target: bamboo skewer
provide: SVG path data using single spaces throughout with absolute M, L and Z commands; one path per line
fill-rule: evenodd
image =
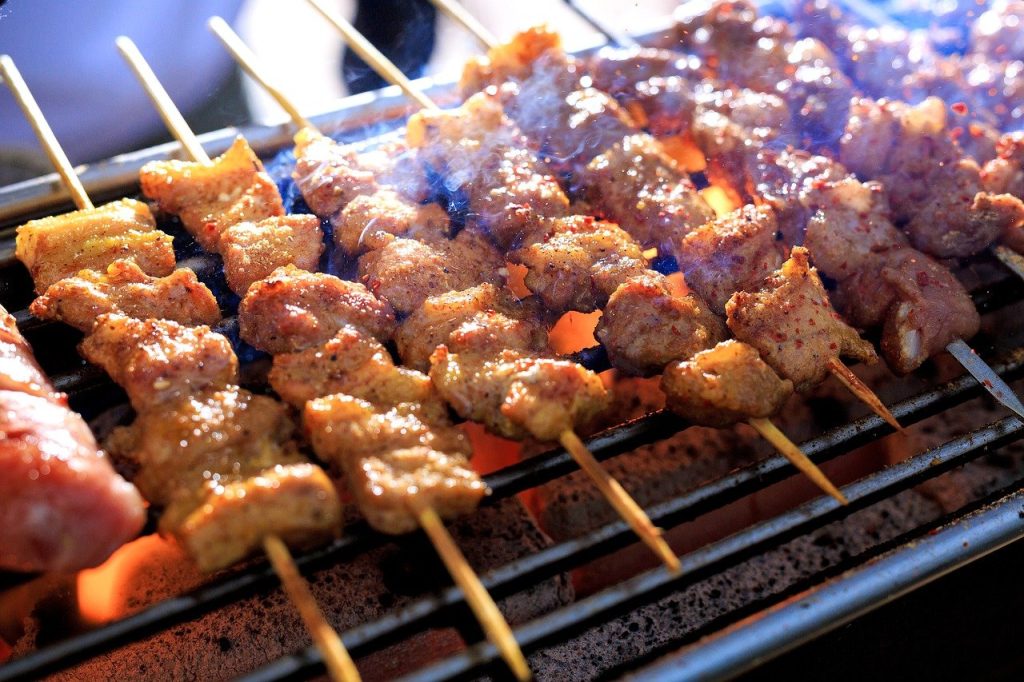
M 846 497 L 810 459 L 805 453 L 801 450 L 786 436 L 778 428 L 773 422 L 765 418 L 750 418 L 747 423 L 766 439 L 798 469 L 822 490 L 844 505 L 848 504 Z
M 299 572 L 287 547 L 279 537 L 270 535 L 263 539 L 264 550 L 281 581 L 282 587 L 299 612 L 308 631 L 323 657 L 331 679 L 340 682 L 358 682 L 361 678 L 351 658 L 338 635 L 324 618 L 306 582 Z M 212 161 L 133 41 L 124 35 L 116 39 L 116 45 L 138 79 L 166 124 L 192 161 L 208 165 Z
M 678 559 L 662 536 L 661 531 L 652 523 L 643 510 L 620 485 L 608 485 L 608 476 L 577 436 L 569 430 L 559 436 L 561 442 L 591 478 L 613 507 L 664 563 L 670 571 L 677 572 L 681 569 Z M 364 60 L 383 77 L 393 83 L 405 78 L 397 67 L 349 25 L 346 30 L 342 30 L 340 17 L 330 18 L 321 5 L 321 0 L 307 0 L 335 25 L 346 42 L 353 48 L 358 44 L 366 43 Z M 405 93 L 432 111 L 440 108 L 424 94 L 409 83 L 408 87 L 413 89 Z M 358 42 L 349 42 L 354 39 Z
M 467 29 L 485 48 L 490 49 L 498 45 L 498 39 L 485 27 L 461 4 L 452 0 L 431 0 L 432 4 L 439 10 L 453 20 Z

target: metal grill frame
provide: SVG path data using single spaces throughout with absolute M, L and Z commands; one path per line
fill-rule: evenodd
M 1024 536 L 1024 496 L 1018 484 L 978 508 L 954 515 L 942 529 L 925 527 L 885 555 L 869 557 L 845 574 L 812 585 L 804 595 L 687 644 L 679 652 L 636 673 L 639 679 L 686 678 L 717 679 L 732 676 L 814 637 Z M 682 556 L 684 575 L 675 578 L 660 566 L 515 628 L 516 637 L 527 653 L 554 639 L 567 639 L 595 622 L 612 618 L 813 530 L 977 458 L 981 454 L 1024 437 L 1024 422 L 1010 416 L 849 484 L 843 490 L 851 502 L 846 508 L 825 495 Z M 133 615 L 0 665 L 0 682 L 35 679 L 200 616 L 233 601 L 275 588 L 279 582 L 268 564 L 260 562 L 182 596 L 170 598 Z M 571 541 L 559 543 L 482 575 L 483 584 L 498 598 L 637 542 L 626 523 L 617 520 Z M 701 487 L 646 509 L 655 524 L 670 529 L 799 473 L 783 457 L 775 455 L 742 468 Z M 450 587 L 342 634 L 346 646 L 357 656 L 393 642 L 466 606 L 459 589 Z M 311 117 L 314 123 L 332 134 L 358 140 L 367 129 L 379 130 L 381 122 L 396 124 L 411 110 L 395 87 L 346 99 L 337 109 Z M 579 470 L 565 450 L 556 449 L 485 476 L 494 493 L 484 504 L 490 504 Z M 146 161 L 177 156 L 178 143 L 168 143 L 88 167 L 81 173 L 88 192 L 100 199 L 135 192 L 138 170 Z M 598 434 L 587 443 L 601 461 L 673 435 L 689 425 L 664 410 Z M 0 189 L 0 226 L 9 226 L 68 205 L 68 198 L 54 175 Z M 967 374 L 890 407 L 902 424 L 909 425 L 984 394 L 982 388 Z M 835 428 L 802 444 L 802 449 L 820 464 L 893 432 L 879 417 L 871 415 Z M 360 522 L 346 529 L 343 539 L 296 557 L 304 572 L 331 565 L 389 541 Z M 500 658 L 493 646 L 484 640 L 408 676 L 412 680 L 454 679 L 484 672 Z M 210 153 L 219 153 L 241 132 L 263 157 L 291 145 L 290 125 L 226 129 L 200 137 Z M 324 672 L 319 652 L 313 646 L 267 665 L 243 678 L 254 681 L 306 678 Z M 1024 282 L 1009 276 L 973 296 L 982 314 L 1024 299 Z M 88 369 L 54 378 L 59 389 L 71 392 L 94 388 L 98 374 Z M 1024 377 L 1023 347 L 992 363 L 1007 381 Z M 419 82 L 440 103 L 455 101 L 453 83 L 424 79 Z M 0 229 L 0 263 L 14 258 L 10 230 Z M 599 353 L 586 359 L 591 367 L 603 361 Z M 640 40 L 665 28 L 658 25 Z

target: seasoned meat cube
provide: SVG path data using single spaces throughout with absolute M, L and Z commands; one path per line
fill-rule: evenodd
M 269 376 L 270 385 L 286 402 L 301 408 L 308 400 L 337 393 L 344 393 L 377 404 L 393 405 L 405 402 L 419 402 L 434 406 L 440 401 L 428 377 L 416 371 L 396 366 L 387 350 L 377 341 L 363 331 L 347 325 L 325 344 L 298 352 L 276 355 Z
M 444 518 L 453 518 L 473 511 L 487 492 L 486 486 L 468 464 L 469 443 L 455 426 L 426 423 L 418 405 L 404 402 L 383 412 L 368 402 L 341 393 L 307 402 L 304 413 L 304 422 L 317 455 L 342 467 L 360 509 L 374 528 L 382 532 L 399 534 L 413 531 L 420 525 L 410 504 L 413 494 L 420 505 L 431 507 Z
M 323 219 L 331 219 L 350 202 L 358 196 L 371 194 L 379 189 L 373 169 L 362 168 L 358 151 L 349 146 L 342 145 L 312 129 L 304 128 L 295 135 L 295 146 L 296 166 L 292 176 L 306 203 L 315 215 Z
M 982 178 L 985 189 L 990 192 L 998 194 L 1010 194 L 1019 198 L 1024 197 L 1024 133 L 1017 132 L 1006 134 L 1000 138 L 997 149 L 998 156 L 986 164 L 984 168 Z
M 557 60 L 567 67 L 569 61 L 563 50 L 560 33 L 545 25 L 538 25 L 517 33 L 512 39 L 489 49 L 486 55 L 471 58 L 465 63 L 459 83 L 459 89 L 466 99 L 492 85 L 500 85 L 507 81 L 520 81 L 530 77 L 538 59 Z
M 284 215 L 283 204 L 275 184 L 266 173 L 261 162 L 243 138 L 239 136 L 228 150 L 209 164 L 174 160 L 149 162 L 140 170 L 140 183 L 143 193 L 158 204 L 162 211 L 178 216 L 187 230 L 192 234 L 203 248 L 212 252 L 218 252 L 221 233 L 230 226 L 243 221 L 257 222 L 266 218 Z
M 73 571 L 98 565 L 120 546 L 137 535 L 145 523 L 145 511 L 138 490 L 115 473 L 82 417 L 45 395 L 6 389 L 16 377 L 5 374 L 11 363 L 4 362 L 4 373 L 0 374 L 0 484 L 0 568 L 22 571 Z
M 587 69 L 595 88 L 619 98 L 624 95 L 629 100 L 637 84 L 656 78 L 671 78 L 692 83 L 706 78 L 711 73 L 698 57 L 672 50 L 637 46 L 628 48 L 602 48 L 588 62 Z
M 654 136 L 660 138 L 686 134 L 692 131 L 698 108 L 696 91 L 704 84 L 698 85 L 687 79 L 679 77 L 656 77 L 636 82 L 632 89 L 621 94 L 618 98 L 637 124 Z
M 906 246 L 880 254 L 874 267 L 866 268 L 841 284 L 839 304 L 854 323 L 869 326 L 883 325 L 881 348 L 888 365 L 897 373 L 905 374 L 912 371 L 955 339 L 968 339 L 978 332 L 980 318 L 968 293 L 950 271 L 927 256 Z
M 475 353 L 455 353 L 440 345 L 431 358 L 430 376 L 438 391 L 460 416 L 483 424 L 493 433 L 507 438 L 522 439 L 530 436 L 541 441 L 556 441 L 566 430 L 576 430 L 592 421 L 610 405 L 610 398 L 597 374 L 569 361 L 528 356 L 513 350 L 506 350 L 495 356 Z
M 793 383 L 787 379 L 781 379 L 760 357 L 757 351 L 749 345 L 730 339 L 698 353 L 689 359 L 672 362 L 666 367 L 661 379 L 661 387 L 666 396 L 666 406 L 694 424 L 716 427 L 723 427 L 752 418 L 768 417 L 778 411 L 793 392 Z
M 672 244 L 693 229 L 713 218 L 715 214 L 695 190 L 692 184 L 660 150 L 659 143 L 647 134 L 637 134 L 625 138 L 592 161 L 584 172 L 587 199 L 600 214 L 617 223 L 645 247 L 655 246 L 670 253 Z
M 450 227 L 448 216 L 438 204 L 420 205 L 407 200 L 392 189 L 383 188 L 370 195 L 358 195 L 343 209 L 334 222 L 334 238 L 337 245 L 350 255 L 358 255 L 367 249 L 369 244 L 386 243 L 388 235 L 403 236 L 427 241 L 448 236 Z
M 147 275 L 165 276 L 174 269 L 175 259 L 171 236 L 157 229 L 152 215 L 146 203 L 124 199 L 94 208 L 30 221 L 17 229 L 16 256 L 27 267 L 35 285 L 36 294 L 41 294 L 51 285 L 62 279 L 76 275 L 83 269 L 103 270 L 115 260 L 124 259 L 134 260 Z
M 559 313 L 569 311 L 591 312 L 602 306 L 619 284 L 646 271 L 647 263 L 640 246 L 631 236 L 615 224 L 578 215 L 551 220 L 543 239 L 533 242 L 509 254 L 509 260 L 527 267 L 525 285 L 540 299 L 547 310 Z
M 78 349 L 87 360 L 103 367 L 115 382 L 125 390 L 133 407 L 139 412 L 173 401 L 208 386 L 222 386 L 237 381 L 238 362 L 229 341 L 223 336 L 204 326 L 188 327 L 166 320 L 139 320 L 119 314 L 105 314 L 98 318 L 91 334 L 82 341 Z
M 526 140 L 505 114 L 497 97 L 481 93 L 469 98 L 459 109 L 442 111 L 424 110 L 410 118 L 407 135 L 410 145 L 419 149 L 421 158 L 445 179 L 446 189 L 465 194 L 471 220 L 490 233 L 492 239 L 502 247 L 507 247 L 526 238 L 536 228 L 543 217 L 564 215 L 568 209 L 568 200 L 556 181 L 542 167 L 536 156 L 526 148 Z
M 38 364 L 28 343 L 18 329 L 16 319 L 0 305 L 0 390 L 26 393 L 56 402 L 64 402 L 64 396 L 56 392 Z
M 391 303 L 398 313 L 407 315 L 419 307 L 428 297 L 477 285 L 482 282 L 503 283 L 507 275 L 506 263 L 500 253 L 479 234 L 472 230 L 463 230 L 452 240 L 438 240 L 429 244 L 410 239 L 396 238 L 382 248 L 365 254 L 359 260 L 360 278 L 372 292 Z
M 493 352 L 507 348 L 541 351 L 547 348 L 547 329 L 533 298 L 518 300 L 505 289 L 487 283 L 464 290 L 447 292 L 426 299 L 399 327 L 395 335 L 395 340 L 402 362 L 413 369 L 429 371 L 430 356 L 439 345 L 451 343 L 451 334 L 467 323 L 493 333 Z
M 269 277 L 252 285 L 238 307 L 240 337 L 255 347 L 275 355 L 317 346 L 329 340 L 344 326 L 349 325 L 362 329 L 381 340 L 389 339 L 395 328 L 395 317 L 390 305 L 374 296 L 361 284 L 340 279 L 332 275 L 306 272 L 291 265 L 277 270 Z
M 748 205 L 696 229 L 685 236 L 675 251 L 676 259 L 689 287 L 717 314 L 724 314 L 725 305 L 732 293 L 754 288 L 783 263 L 782 244 L 776 240 L 777 224 L 773 211 L 765 206 L 756 208 Z
M 141 465 L 135 481 L 150 502 L 166 508 L 160 520 L 160 531 L 176 538 L 205 572 L 223 568 L 259 549 L 265 536 L 276 535 L 292 546 L 303 546 L 338 534 L 342 508 L 333 485 L 321 469 L 303 460 L 294 441 L 294 425 L 284 405 L 265 396 L 256 396 L 235 386 L 220 386 L 188 394 L 155 410 L 143 411 L 133 425 L 116 429 L 109 442 L 112 451 L 123 453 Z
M 92 270 L 83 270 L 76 276 L 64 279 L 51 286 L 31 304 L 30 311 L 38 318 L 59 320 L 84 332 L 89 332 L 101 314 L 118 313 L 134 318 L 171 320 L 184 325 L 213 325 L 222 318 L 215 298 L 206 285 L 200 282 L 192 270 L 182 267 L 163 278 L 149 277 L 134 261 L 120 260 L 109 265 L 103 273 Z
M 645 275 L 634 278 L 622 284 L 611 296 L 600 320 L 595 334 L 606 350 L 612 365 L 627 374 L 648 376 L 659 373 L 671 361 L 688 357 L 727 338 L 725 326 L 720 319 L 709 310 L 705 304 L 693 295 L 677 295 L 672 292 L 664 276 L 649 270 Z
M 319 219 L 311 215 L 289 215 L 265 219 L 256 223 L 244 222 L 230 226 L 221 235 L 220 252 L 223 257 L 225 274 L 229 285 L 233 291 L 243 296 L 252 283 L 270 276 L 279 267 L 291 265 L 303 270 L 315 271 L 324 248 L 322 232 Z
M 803 243 L 805 229 L 814 209 L 805 205 L 804 198 L 816 187 L 824 187 L 827 183 L 838 182 L 850 176 L 849 172 L 841 165 L 825 157 L 797 151 L 775 151 L 766 149 L 757 152 L 748 166 L 748 182 L 759 202 L 769 205 L 774 211 L 785 242 L 790 245 Z
M 807 249 L 794 246 L 790 258 L 756 292 L 736 292 L 726 305 L 728 325 L 735 337 L 757 349 L 764 360 L 782 377 L 793 381 L 796 391 L 804 391 L 828 377 L 828 360 L 846 356 L 865 362 L 874 362 L 877 357 L 871 345 L 859 337 L 856 331 L 844 322 L 832 308 L 817 272 L 809 265 Z

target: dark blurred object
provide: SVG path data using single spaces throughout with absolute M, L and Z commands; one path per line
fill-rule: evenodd
M 436 33 L 436 8 L 427 0 L 359 0 L 354 25 L 360 32 L 409 77 L 414 79 L 421 76 L 434 48 Z M 359 93 L 384 87 L 387 83 L 365 64 L 363 60 L 346 47 L 343 59 L 342 72 L 343 78 L 350 93 Z

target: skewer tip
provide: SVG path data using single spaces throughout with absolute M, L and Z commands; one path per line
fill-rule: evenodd
M 851 392 L 877 415 L 898 432 L 904 432 L 904 428 L 872 389 L 865 384 L 853 371 L 837 358 L 832 358 L 827 362 L 830 372 L 840 380 Z
M 772 444 L 776 449 L 780 453 L 822 490 L 844 506 L 848 504 L 847 498 L 828 478 L 820 468 L 794 443 L 767 418 L 752 418 L 747 421 L 758 433 Z

